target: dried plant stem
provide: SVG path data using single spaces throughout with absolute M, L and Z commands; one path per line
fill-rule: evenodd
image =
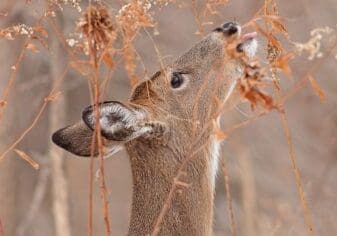
M 198 155 L 195 155 L 204 149 L 206 144 L 205 144 L 203 145 L 202 145 L 193 152 L 193 148 L 192 146 L 190 153 L 192 154 L 185 158 L 177 172 L 176 176 L 174 177 L 173 182 L 167 197 L 159 214 L 154 224 L 153 230 L 150 235 L 152 236 L 156 236 L 158 235 L 160 231 L 160 227 L 166 214 L 170 207 L 174 197 L 175 193 L 179 186 L 183 187 L 187 185 L 179 179 L 186 174 L 185 170 L 188 164 Z
M 22 60 L 26 52 L 26 47 L 30 41 L 29 37 L 24 43 L 21 50 L 20 49 L 20 53 L 16 60 L 15 64 L 12 66 L 9 80 L 7 84 L 1 97 L 0 101 L 3 101 L 5 104 L 2 106 L 0 106 L 0 123 L 3 117 L 3 113 L 6 107 L 7 100 L 10 93 L 11 88 L 17 77 L 19 67 L 20 67 Z
M 89 210 L 90 208 L 89 215 L 89 235 L 92 235 L 92 204 L 93 170 L 93 153 L 95 146 L 95 142 L 97 141 L 98 148 L 99 153 L 100 167 L 100 188 L 101 196 L 103 203 L 103 216 L 105 225 L 106 235 L 109 236 L 111 235 L 110 219 L 109 214 L 109 207 L 107 193 L 106 183 L 105 179 L 104 160 L 104 153 L 102 140 L 100 128 L 100 123 L 96 121 L 95 131 L 93 134 L 93 140 L 97 140 L 96 141 L 92 141 L 91 151 L 92 151 L 91 155 L 90 174 L 90 182 L 89 205 Z M 99 92 L 98 75 L 96 74 L 93 79 L 94 95 L 95 112 L 96 120 L 99 120 L 99 116 L 100 116 L 98 107 L 100 94 Z M 96 66 L 96 73 L 98 70 Z
M 198 30 L 197 34 L 203 35 L 205 34 L 204 29 L 202 22 L 201 15 L 199 11 L 198 10 L 197 1 L 195 0 L 191 0 L 191 7 L 192 13 L 194 16 L 197 26 Z
M 62 75 L 55 84 L 48 96 L 45 98 L 43 103 L 37 114 L 34 119 L 30 126 L 7 148 L 0 156 L 0 162 L 4 159 L 7 154 L 15 148 L 17 144 L 21 142 L 24 137 L 33 129 L 40 119 L 48 104 L 53 100 L 52 96 L 54 95 L 55 90 L 58 86 L 63 80 L 68 71 L 69 67 L 67 65 Z
M 68 45 L 64 36 L 62 32 L 57 25 L 57 24 L 53 18 L 49 17 L 50 18 L 47 18 L 52 30 L 54 31 L 56 35 L 63 47 L 67 52 L 71 59 L 74 59 L 75 57 L 74 53 Z
M 96 133 L 97 137 L 97 141 L 99 150 L 100 168 L 100 188 L 101 196 L 103 203 L 103 215 L 105 224 L 106 234 L 107 236 L 111 236 L 111 231 L 109 215 L 109 208 L 105 178 L 104 161 L 104 154 L 102 141 L 101 136 L 100 127 L 100 123 L 96 121 L 96 125 L 95 129 L 97 129 Z M 99 99 L 99 92 L 98 77 L 96 77 L 94 86 L 95 92 L 95 101 L 96 107 L 95 112 L 96 120 L 99 120 L 99 116 L 100 116 L 98 107 Z
M 1 102 L 5 103 L 1 106 L 0 104 L 0 123 L 3 117 L 3 113 L 6 107 L 7 100 L 9 96 L 10 92 L 15 81 L 16 80 L 19 68 L 24 57 L 28 46 L 31 40 L 31 38 L 27 38 L 23 44 L 18 57 L 17 58 L 15 63 L 11 68 L 10 78 L 9 78 L 8 82 L 0 99 L 0 103 Z M 43 20 L 44 16 L 42 16 L 36 21 L 35 26 L 38 26 L 41 22 Z
M 293 143 L 286 113 L 284 108 L 282 108 L 283 112 L 280 112 L 280 116 L 282 124 L 283 129 L 287 140 L 288 146 L 289 157 L 290 159 L 296 182 L 297 189 L 299 194 L 301 204 L 303 212 L 305 224 L 306 224 L 307 232 L 309 236 L 313 236 L 314 235 L 313 230 L 313 226 L 310 209 L 308 205 L 303 187 L 300 171 L 298 167 L 295 152 Z M 274 83 L 274 90 L 279 101 L 281 98 L 281 94 L 279 89 L 277 83 L 278 82 Z M 276 78 L 276 74 L 272 71 L 274 78 Z
M 90 157 L 89 176 L 89 188 L 88 207 L 88 236 L 92 236 L 93 234 L 93 193 L 94 173 L 94 151 L 96 143 L 96 128 L 93 133 L 92 139 L 91 142 L 91 146 L 90 151 L 91 149 Z
M 103 204 L 103 217 L 105 225 L 105 230 L 106 236 L 110 236 L 111 234 L 110 218 L 109 213 L 109 206 L 107 192 L 105 177 L 104 160 L 104 153 L 101 132 L 100 122 L 95 123 L 95 130 L 94 134 L 93 139 L 97 140 L 98 149 L 99 153 L 100 167 L 100 189 L 101 197 Z M 100 100 L 99 68 L 99 63 L 100 61 L 98 55 L 97 48 L 97 42 L 92 38 L 92 34 L 88 34 L 88 39 L 90 50 L 90 57 L 94 67 L 94 73 L 91 79 L 91 84 L 93 89 L 94 101 L 93 100 L 95 107 L 94 111 L 96 119 L 98 121 L 100 120 L 100 116 L 99 105 Z M 91 10 L 89 10 L 88 19 L 89 24 L 89 28 L 92 27 L 91 19 L 92 21 Z M 89 9 L 91 8 L 91 1 L 89 1 Z M 94 146 L 91 147 L 94 148 Z
M 17 153 L 19 157 L 25 161 L 30 165 L 36 170 L 38 170 L 40 167 L 39 163 L 37 162 L 24 152 L 20 150 L 16 149 L 12 150 Z
M 48 102 L 45 101 L 41 107 L 35 118 L 32 123 L 12 144 L 1 154 L 0 158 L 0 162 L 4 159 L 7 154 L 16 147 L 16 146 L 35 126 L 39 120 L 46 107 Z
M 288 145 L 289 150 L 289 157 L 292 165 L 292 169 L 294 173 L 296 181 L 297 189 L 298 190 L 301 203 L 305 221 L 307 228 L 307 232 L 309 236 L 313 236 L 314 235 L 313 230 L 313 224 L 312 222 L 310 209 L 308 205 L 303 187 L 300 171 L 297 164 L 294 148 L 291 135 L 286 114 L 283 112 L 284 113 L 280 113 L 282 124 L 286 137 Z
M 288 93 L 283 96 L 282 97 L 280 100 L 282 104 L 284 103 L 296 94 L 304 87 L 309 83 L 307 83 L 309 80 L 310 76 L 317 72 L 320 67 L 325 63 L 327 59 L 331 57 L 335 51 L 337 47 L 337 39 L 332 46 L 327 50 L 326 51 L 326 56 L 323 58 L 315 62 L 302 77 L 293 87 Z
M 306 200 L 299 168 L 298 167 L 293 143 L 285 110 L 283 106 L 282 99 L 280 88 L 278 81 L 279 81 L 276 74 L 276 68 L 272 67 L 270 70 L 272 77 L 274 80 L 274 90 L 279 103 L 281 107 L 280 117 L 283 129 L 287 140 L 288 146 L 289 157 L 291 162 L 293 172 L 294 172 L 297 189 L 299 194 L 300 200 L 302 207 L 304 218 L 308 235 L 313 236 L 313 227 L 310 210 Z M 278 12 L 275 0 L 265 0 L 264 7 L 264 15 L 269 15 L 270 13 L 268 10 L 270 3 L 273 9 L 272 11 L 278 15 Z M 268 59 L 270 64 L 273 65 L 278 56 L 277 54 L 274 55 L 272 51 L 268 51 Z M 270 30 L 268 30 L 269 34 L 268 36 L 272 36 L 276 33 L 272 31 L 275 29 L 269 22 L 265 22 L 266 28 Z M 276 49 L 276 51 L 282 52 L 282 50 L 273 44 L 271 39 L 268 37 L 268 41 L 272 47 Z M 263 33 L 262 31 L 259 32 Z
M 221 166 L 224 178 L 225 187 L 227 202 L 228 213 L 230 221 L 230 227 L 232 235 L 232 236 L 236 236 L 237 234 L 237 232 L 235 220 L 233 207 L 232 200 L 231 192 L 230 187 L 230 183 L 228 172 L 226 167 L 226 163 L 224 157 L 221 160 Z
M 179 177 L 181 176 L 181 172 L 179 172 L 177 176 L 174 179 L 173 184 L 168 195 L 166 200 L 159 215 L 156 220 L 153 231 L 152 230 L 151 236 L 156 236 L 159 234 L 160 230 L 160 226 L 165 216 L 171 205 L 171 203 L 174 197 L 177 186 L 176 182 Z

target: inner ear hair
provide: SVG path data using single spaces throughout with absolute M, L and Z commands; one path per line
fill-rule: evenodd
M 125 126 L 128 123 L 133 120 L 132 111 L 129 107 L 126 106 L 122 103 L 114 101 L 107 101 L 98 104 L 100 124 L 102 129 L 107 129 L 111 127 L 116 124 Z M 82 113 L 82 118 L 85 123 L 93 130 L 95 129 L 96 119 L 96 113 L 95 111 L 96 105 L 91 105 L 84 109 Z M 107 119 L 101 119 L 105 117 Z
M 101 131 L 102 135 L 109 140 L 117 141 L 126 142 L 139 137 L 150 138 L 157 138 L 161 136 L 165 133 L 166 128 L 164 124 L 160 122 L 156 121 L 148 121 L 147 113 L 144 109 L 138 108 L 130 107 L 119 102 L 106 102 L 99 104 L 98 108 L 99 110 L 99 119 Z M 88 106 L 83 112 L 82 117 L 83 121 L 87 124 L 90 129 L 95 130 L 96 118 L 95 106 Z

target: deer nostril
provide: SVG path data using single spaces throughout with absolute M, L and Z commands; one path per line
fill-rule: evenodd
M 231 35 L 237 33 L 238 29 L 236 26 L 231 26 L 228 31 L 228 34 Z
M 237 23 L 229 22 L 226 23 L 222 26 L 223 30 L 223 32 L 227 34 L 229 36 L 230 36 L 237 33 L 239 31 L 239 27 Z

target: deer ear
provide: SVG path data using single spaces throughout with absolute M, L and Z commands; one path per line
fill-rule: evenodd
M 74 125 L 68 126 L 57 131 L 52 135 L 52 141 L 59 146 L 68 151 L 76 155 L 81 156 L 91 156 L 91 148 L 92 144 L 93 132 L 82 120 Z M 94 145 L 93 156 L 97 156 L 98 152 L 97 145 Z
M 97 108 L 99 113 L 99 119 L 101 132 L 104 137 L 109 140 L 126 142 L 134 139 L 139 137 L 150 138 L 157 138 L 163 135 L 166 131 L 166 127 L 163 123 L 155 121 L 150 121 L 146 111 L 140 109 L 129 107 L 119 102 L 111 102 L 106 102 L 99 104 Z M 96 117 L 95 106 L 89 106 L 84 110 L 82 114 L 82 118 L 85 123 L 90 129 L 94 130 L 96 123 Z

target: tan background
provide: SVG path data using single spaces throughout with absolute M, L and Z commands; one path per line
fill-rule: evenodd
M 305 235 L 306 231 L 293 173 L 288 155 L 288 149 L 279 114 L 273 112 L 254 123 L 234 133 L 223 146 L 222 152 L 227 161 L 232 191 L 235 217 L 239 235 Z M 61 89 L 65 104 L 59 108 L 47 109 L 36 126 L 17 147 L 24 150 L 41 164 L 41 169 L 36 171 L 11 152 L 0 165 L 0 218 L 4 228 L 5 235 L 26 235 L 35 236 L 56 235 L 52 212 L 51 147 L 51 125 L 54 120 L 61 119 L 64 126 L 79 119 L 81 110 L 90 103 L 86 79 L 72 70 L 66 77 Z M 322 104 L 309 87 L 302 89 L 286 105 L 287 113 L 306 195 L 312 214 L 315 234 L 323 236 L 337 235 L 337 134 L 337 68 L 335 59 L 328 59 L 314 75 L 326 93 L 327 101 Z M 0 151 L 3 152 L 9 144 L 15 140 L 32 121 L 51 87 L 53 77 L 61 75 L 62 69 L 69 59 L 65 52 L 58 44 L 55 34 L 51 32 L 49 40 L 52 54 L 43 49 L 39 54 L 27 53 L 19 70 L 17 80 L 14 85 L 4 117 L 0 124 Z M 198 40 L 195 19 L 189 8 L 179 8 L 171 4 L 161 10 L 156 10 L 155 18 L 158 23 L 159 36 L 153 36 L 156 44 L 167 61 L 172 60 Z M 292 39 L 296 41 L 308 41 L 310 30 L 317 27 L 326 26 L 336 27 L 337 0 L 283 0 L 279 1 L 280 13 L 284 18 Z M 131 181 L 128 157 L 122 152 L 105 161 L 109 194 L 110 211 L 113 235 L 125 235 L 127 231 L 131 194 Z M 71 157 L 68 153 L 64 165 L 68 186 L 70 223 L 72 235 L 87 235 L 88 204 L 88 179 L 89 161 Z M 34 1 L 28 5 L 23 1 L 9 1 L 1 0 L 0 9 L 10 9 L 8 17 L 0 17 L 0 28 L 19 23 L 32 24 L 40 14 L 44 1 Z M 213 17 L 214 25 L 207 28 L 208 30 L 226 20 L 236 20 L 243 23 L 249 20 L 262 5 L 263 0 L 231 0 L 226 7 L 220 9 L 221 17 Z M 9 79 L 10 68 L 14 63 L 24 40 L 9 41 L 0 39 L 0 93 Z M 214 234 L 219 235 L 230 235 L 229 221 L 222 173 L 219 173 L 216 196 Z M 153 45 L 146 33 L 142 30 L 136 41 L 136 47 L 150 75 L 160 66 Z M 113 75 L 111 86 L 107 99 L 126 100 L 130 90 L 129 81 L 123 69 L 118 69 Z M 294 80 L 284 79 L 283 87 L 288 90 L 315 63 L 302 58 L 292 63 Z M 94 235 L 104 235 L 104 231 L 98 182 L 96 180 L 94 190 Z M 58 19 L 66 38 L 73 30 L 78 13 L 67 6 Z M 246 115 L 235 110 L 225 114 L 225 125 L 233 124 L 246 119 Z M 37 186 L 42 186 L 41 200 L 27 224 L 25 222 L 32 206 L 33 196 Z M 122 1 L 107 1 L 112 8 L 119 9 Z M 250 115 L 250 110 L 243 106 L 240 110 L 246 110 Z

